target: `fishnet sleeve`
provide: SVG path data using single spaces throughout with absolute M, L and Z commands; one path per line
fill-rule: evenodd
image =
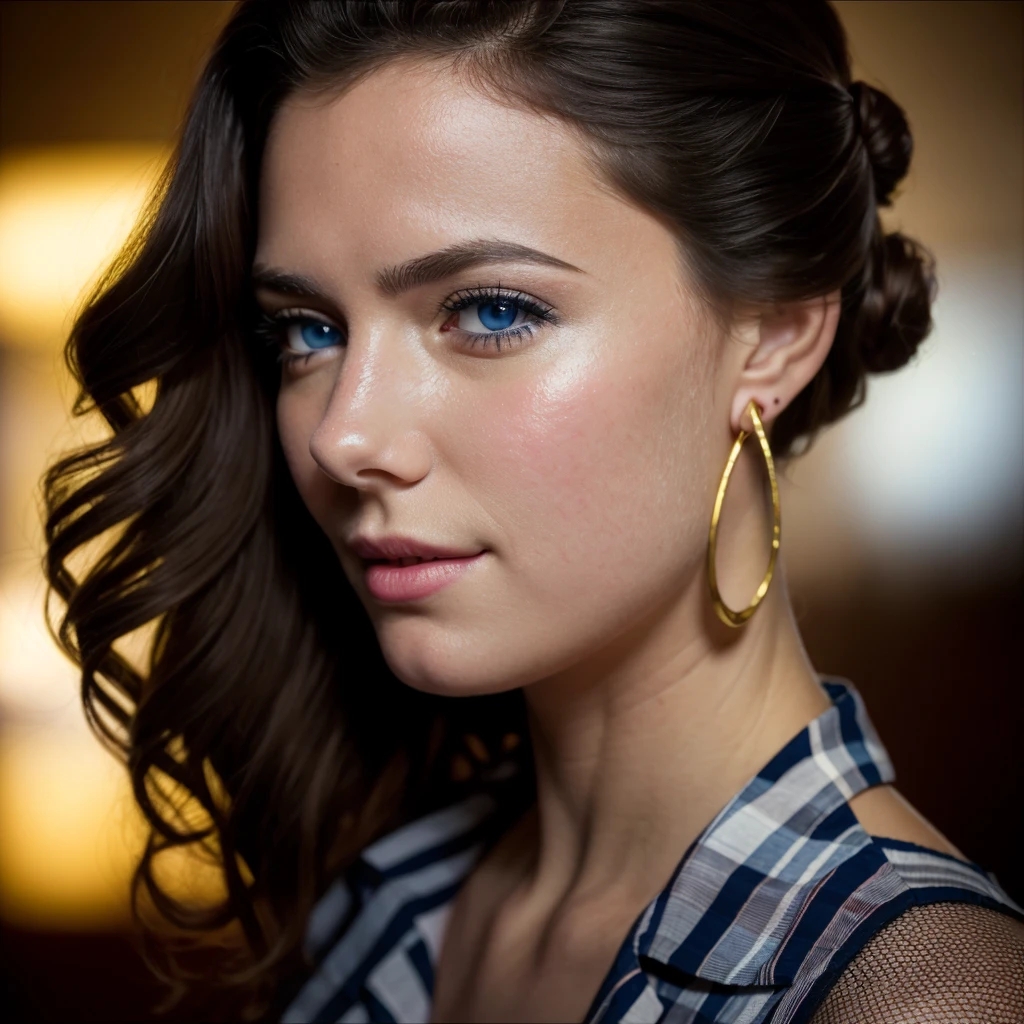
M 872 937 L 841 974 L 811 1020 L 813 1024 L 1024 1024 L 1024 924 L 1002 913 L 962 902 L 945 902 L 910 908 Z

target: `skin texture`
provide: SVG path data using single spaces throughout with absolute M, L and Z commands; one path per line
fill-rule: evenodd
M 757 399 L 768 425 L 820 368 L 836 330 L 838 294 L 770 309 L 742 308 L 727 333 L 717 326 L 686 278 L 669 228 L 601 183 L 577 134 L 551 120 L 509 107 L 440 66 L 394 63 L 333 96 L 294 94 L 276 115 L 263 162 L 257 266 L 312 277 L 326 297 L 300 301 L 263 287 L 256 293 L 266 312 L 298 309 L 336 329 L 338 342 L 283 372 L 277 420 L 288 463 L 302 497 L 333 544 L 348 577 L 366 604 L 390 667 L 409 686 L 454 697 L 525 687 L 538 775 L 538 803 L 474 875 L 456 902 L 438 974 L 434 1019 L 581 1019 L 628 926 L 669 877 L 683 851 L 719 809 L 790 737 L 829 705 L 794 625 L 781 566 L 758 613 L 742 629 L 727 629 L 711 612 L 704 567 L 709 517 L 719 477 L 749 399 Z M 356 536 L 400 535 L 485 555 L 461 579 L 425 600 L 384 606 L 365 589 L 361 562 L 346 546 Z M 717 564 L 723 596 L 736 609 L 747 605 L 767 562 L 769 520 L 756 441 L 746 444 L 725 504 Z M 397 295 L 383 295 L 374 280 L 381 269 L 473 238 L 510 240 L 549 253 L 579 270 L 507 261 L 476 267 Z M 484 343 L 479 304 L 454 313 L 439 307 L 460 289 L 501 286 L 537 299 L 558 316 L 517 345 Z M 295 352 L 306 351 L 297 327 L 286 337 Z

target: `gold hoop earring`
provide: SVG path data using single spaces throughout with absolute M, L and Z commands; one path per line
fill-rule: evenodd
M 771 489 L 773 512 L 773 528 L 770 557 L 767 570 L 749 606 L 738 612 L 725 605 L 719 592 L 715 567 L 715 561 L 718 525 L 728 483 L 743 444 L 750 434 L 741 429 L 733 445 L 721 478 L 714 505 L 709 533 L 707 570 L 713 605 L 720 620 L 727 625 L 737 627 L 745 623 L 752 615 L 767 592 L 772 579 L 780 545 L 781 527 L 780 501 L 773 460 L 756 402 L 752 399 L 747 407 L 766 463 Z

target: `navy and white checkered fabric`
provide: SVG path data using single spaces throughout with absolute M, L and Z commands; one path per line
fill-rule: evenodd
M 860 825 L 846 801 L 865 788 L 894 779 L 894 771 L 857 692 L 847 681 L 825 680 L 833 705 L 790 741 L 718 815 L 687 850 L 668 884 L 637 918 L 587 1013 L 586 1024 L 755 1024 L 805 1021 L 837 976 L 872 935 L 911 905 L 956 900 L 990 907 L 1024 920 L 1023 912 L 982 868 L 915 844 L 872 837 Z M 283 1016 L 283 1022 L 428 1022 L 433 978 L 447 917 L 458 889 L 496 836 L 523 807 L 520 797 L 504 800 L 502 791 L 515 792 L 516 763 L 508 760 L 492 773 L 493 788 L 418 819 L 377 840 L 319 902 L 309 923 L 308 944 L 319 964 Z

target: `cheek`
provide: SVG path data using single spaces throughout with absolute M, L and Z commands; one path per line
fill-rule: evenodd
M 475 433 L 488 457 L 473 474 L 487 483 L 487 498 L 501 522 L 506 550 L 518 566 L 533 566 L 534 573 L 526 572 L 535 596 L 562 594 L 613 582 L 620 586 L 629 578 L 662 570 L 679 572 L 690 563 L 703 531 L 703 410 L 693 399 L 699 369 L 675 339 L 652 339 L 642 359 L 626 360 L 625 354 L 558 364 L 541 377 L 507 390 L 499 404 L 480 412 Z M 563 574 L 550 573 L 551 565 L 565 567 Z

